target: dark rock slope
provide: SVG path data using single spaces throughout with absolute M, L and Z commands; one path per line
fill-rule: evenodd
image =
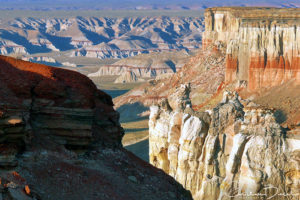
M 191 199 L 190 193 L 185 191 L 174 179 L 136 157 L 122 148 L 121 141 L 123 130 L 118 121 L 120 116 L 113 108 L 111 97 L 101 91 L 97 90 L 96 86 L 86 77 L 76 72 L 54 68 L 1 56 L 0 61 L 0 199 L 148 199 Z

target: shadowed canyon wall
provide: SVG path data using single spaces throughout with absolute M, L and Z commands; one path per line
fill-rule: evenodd
M 191 194 L 169 176 L 133 155 L 122 147 L 121 140 L 124 132 L 119 122 L 119 113 L 114 110 L 112 99 L 109 95 L 97 89 L 93 82 L 85 76 L 76 72 L 28 62 L 0 55 L 0 199 L 6 200 L 61 199 L 107 199 L 111 200 L 128 199 L 184 199 L 191 200 Z M 156 185 L 159 179 L 160 184 Z
M 222 42 L 227 45 L 226 72 L 226 82 L 237 81 L 247 82 L 248 89 L 253 90 L 264 87 L 268 87 L 278 85 L 293 78 L 298 85 L 300 82 L 300 9 L 254 8 L 212 8 L 205 11 L 205 31 L 203 35 L 203 44 L 204 48 L 211 43 Z

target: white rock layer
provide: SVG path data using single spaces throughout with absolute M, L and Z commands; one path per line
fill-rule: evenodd
M 196 200 L 256 199 L 266 199 L 270 198 L 277 199 L 299 199 L 300 185 L 300 134 L 298 130 L 292 135 L 285 131 L 276 121 L 273 110 L 261 108 L 252 104 L 242 105 L 237 94 L 226 91 L 222 102 L 208 114 L 194 111 L 188 106 L 183 110 L 181 106 L 184 98 L 179 97 L 177 107 L 170 107 L 167 100 L 163 101 L 159 106 L 152 106 L 149 123 L 150 157 L 150 162 L 155 166 L 162 169 L 171 175 L 186 188 L 190 190 Z

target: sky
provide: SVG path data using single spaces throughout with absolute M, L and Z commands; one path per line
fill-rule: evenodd
M 265 6 L 288 7 L 300 7 L 300 0 L 0 0 L 1 4 L 0 9 L 35 9 L 39 10 L 48 9 L 202 9 L 207 7 L 220 6 Z

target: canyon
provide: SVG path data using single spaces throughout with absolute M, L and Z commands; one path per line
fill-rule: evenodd
M 36 18 L 32 17 L 24 18 L 1 18 L 0 25 L 0 52 L 2 55 L 13 54 L 31 54 L 68 51 L 68 57 L 83 56 L 102 59 L 107 58 L 122 58 L 137 55 L 143 53 L 184 50 L 188 51 L 199 47 L 201 40 L 201 33 L 203 29 L 203 19 L 199 13 L 199 17 L 173 17 L 163 16 L 151 17 L 143 16 L 129 17 L 87 17 L 73 16 L 61 18 L 57 18 L 53 16 L 49 18 Z M 115 15 L 118 15 L 117 10 Z
M 0 199 L 10 200 L 29 199 L 164 199 L 192 199 L 191 194 L 173 179 L 160 170 L 141 160 L 123 148 L 121 142 L 124 132 L 119 122 L 119 115 L 113 108 L 113 103 L 110 96 L 96 88 L 92 81 L 82 74 L 72 71 L 24 61 L 0 55 L 0 190 Z
M 185 65 L 174 74 L 161 79 L 156 79 L 132 90 L 126 94 L 114 100 L 116 107 L 126 104 L 130 104 L 136 102 L 141 102 L 144 106 L 148 107 L 171 94 L 176 90 L 174 88 L 186 83 L 190 81 L 191 87 L 191 100 L 194 108 L 202 110 L 215 105 L 222 99 L 220 93 L 225 87 L 238 90 L 240 94 L 243 98 L 250 98 L 261 104 L 281 110 L 285 112 L 289 122 L 293 121 L 292 124 L 296 124 L 300 117 L 297 111 L 299 99 L 293 94 L 298 92 L 299 80 L 299 47 L 300 43 L 299 38 L 299 9 L 254 8 L 245 8 L 213 8 L 207 9 L 204 15 L 207 28 L 203 34 L 203 49 L 199 50 L 187 61 Z M 276 95 L 271 95 L 271 91 L 278 93 L 277 97 L 282 103 L 276 100 Z M 287 101 L 294 102 L 293 106 L 289 106 Z M 271 98 L 269 101 L 265 98 L 268 96 Z
M 203 35 L 203 49 L 175 74 L 164 80 L 159 80 L 148 83 L 146 91 L 141 96 L 126 94 L 116 99 L 116 104 L 127 102 L 141 102 L 146 106 L 150 106 L 149 129 L 149 159 L 152 164 L 172 176 L 187 189 L 191 191 L 194 199 L 255 199 L 299 199 L 300 139 L 300 117 L 299 112 L 300 104 L 299 91 L 300 93 L 299 74 L 300 67 L 299 58 L 299 29 L 300 13 L 299 9 L 251 8 L 208 8 L 205 13 L 205 31 Z M 146 85 L 138 87 L 134 92 L 141 91 Z
M 203 19 L 170 17 L 125 18 L 121 19 L 99 18 L 52 19 L 48 20 L 22 19 L 10 21 L 0 36 L 12 34 L 21 45 L 20 49 L 12 47 L 12 51 L 32 54 L 36 49 L 44 51 L 63 51 L 74 57 L 121 58 L 136 55 L 101 67 L 97 72 L 87 74 L 91 79 L 108 75 L 119 75 L 115 83 L 145 82 L 126 93 L 113 99 L 97 88 L 89 78 L 73 71 L 50 67 L 3 56 L 0 57 L 0 199 L 129 199 L 193 199 L 197 200 L 256 199 L 299 199 L 300 161 L 300 34 L 300 9 L 222 7 L 205 9 L 205 30 L 202 37 Z M 123 129 L 120 124 L 120 114 L 125 122 L 134 122 L 137 127 L 139 120 L 149 118 L 149 165 L 122 147 Z M 28 55 L 28 60 L 59 63 L 50 57 Z M 44 43 L 25 42 L 31 31 L 38 34 Z M 144 153 L 146 143 L 133 151 L 137 155 Z M 186 46 L 184 41 L 196 41 L 196 45 Z M 6 37 L 1 43 L 8 45 Z M 155 43 L 157 37 L 161 44 Z M 71 63 L 64 63 L 74 68 Z
M 86 74 L 90 74 L 90 77 L 113 76 L 117 75 L 120 76 L 123 72 L 130 71 L 141 79 L 146 78 L 151 78 L 164 73 L 173 73 L 183 65 L 190 55 L 200 47 L 202 38 L 201 34 L 204 28 L 204 20 L 201 11 L 197 12 L 197 17 L 195 11 L 189 13 L 183 12 L 182 14 L 172 11 L 164 16 L 152 14 L 151 12 L 144 14 L 137 11 L 128 12 L 117 11 L 113 11 L 107 16 L 105 12 L 94 12 L 95 16 L 87 16 L 84 11 L 64 16 L 57 16 L 54 11 L 49 13 L 50 17 L 45 17 L 41 16 L 37 17 L 33 14 L 28 18 L 26 14 L 22 17 L 9 16 L 0 13 L 0 55 L 7 55 L 42 64 L 70 69 Z

